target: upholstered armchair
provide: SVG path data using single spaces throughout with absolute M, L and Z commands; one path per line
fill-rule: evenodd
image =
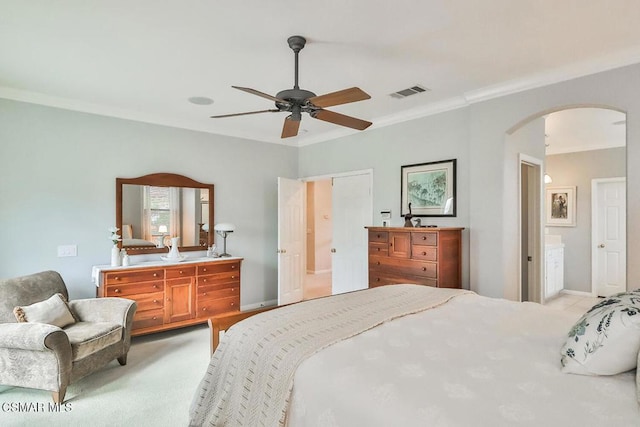
M 136 308 L 135 301 L 122 298 L 85 299 L 70 301 L 67 306 L 73 318 L 67 319 L 74 323 L 61 327 L 29 320 L 29 316 L 22 318 L 20 323 L 13 311 L 15 307 L 29 307 L 36 303 L 49 300 L 57 294 L 56 298 L 60 301 L 68 300 L 68 293 L 62 277 L 55 271 L 48 271 L 0 281 L 0 385 L 5 385 L 40 389 L 52 392 L 54 402 L 62 404 L 68 384 L 101 368 L 116 358 L 121 365 L 125 365 L 129 348 L 132 321 Z

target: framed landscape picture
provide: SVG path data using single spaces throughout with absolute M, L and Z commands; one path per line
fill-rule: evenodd
M 576 186 L 568 186 L 566 187 L 548 187 L 546 190 L 545 208 L 546 214 L 546 226 L 576 226 Z
M 409 203 L 411 203 L 411 212 L 414 217 L 456 217 L 456 159 L 442 161 L 402 166 L 401 171 L 401 216 L 409 213 Z

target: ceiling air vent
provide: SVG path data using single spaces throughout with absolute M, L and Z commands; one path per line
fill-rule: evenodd
M 390 94 L 391 97 L 399 99 L 406 98 L 406 97 L 420 93 L 429 91 L 429 89 L 422 87 L 424 86 L 417 85 L 412 87 L 395 92 Z

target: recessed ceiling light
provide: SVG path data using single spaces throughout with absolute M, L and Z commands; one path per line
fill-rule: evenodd
M 192 97 L 188 98 L 188 102 L 198 105 L 209 105 L 214 103 L 213 99 L 207 97 L 203 97 L 197 96 L 196 97 Z

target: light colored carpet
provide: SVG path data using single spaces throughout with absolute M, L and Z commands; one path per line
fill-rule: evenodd
M 106 426 L 186 426 L 188 422 L 188 409 L 199 382 L 204 375 L 209 361 L 209 334 L 206 324 L 193 327 L 133 338 L 126 366 L 121 366 L 115 360 L 102 369 L 70 385 L 65 398 L 66 407 L 62 405 L 58 414 L 49 407 L 52 400 L 49 392 L 30 389 L 0 387 L 0 426 Z M 21 412 L 10 410 L 15 404 L 33 403 L 32 408 L 44 409 L 38 412 Z

